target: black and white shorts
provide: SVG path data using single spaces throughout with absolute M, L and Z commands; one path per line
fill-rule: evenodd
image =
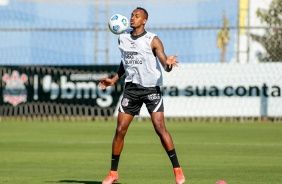
M 160 88 L 159 86 L 153 87 L 144 87 L 138 84 L 132 83 L 130 82 L 125 84 L 125 88 L 123 96 L 121 102 L 119 106 L 119 112 L 121 112 L 135 116 L 135 115 L 139 115 L 140 110 L 144 102 L 146 105 L 147 109 L 150 114 L 154 112 L 164 112 L 163 100 L 161 94 Z

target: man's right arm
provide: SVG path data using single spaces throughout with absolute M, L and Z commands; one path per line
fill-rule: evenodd
M 125 72 L 124 67 L 122 61 L 121 61 L 118 69 L 117 72 L 118 77 L 121 78 L 124 74 Z
M 107 88 L 106 87 L 114 85 L 124 74 L 125 72 L 122 61 L 121 61 L 120 65 L 116 73 L 111 79 L 109 78 L 102 78 L 99 84 L 99 86 L 103 89 Z
M 125 72 L 122 61 L 121 61 L 118 69 L 116 73 L 112 79 L 113 84 L 112 85 L 116 83 L 124 74 Z

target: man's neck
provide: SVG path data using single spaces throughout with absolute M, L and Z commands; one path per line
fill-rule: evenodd
M 132 34 L 130 35 L 134 36 L 138 36 L 144 33 L 145 31 L 145 29 L 133 29 Z

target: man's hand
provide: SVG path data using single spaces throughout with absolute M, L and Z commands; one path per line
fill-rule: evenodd
M 106 89 L 106 87 L 114 85 L 114 83 L 112 79 L 108 78 L 102 78 L 99 83 L 99 87 L 102 89 Z
M 116 73 L 113 78 L 102 78 L 100 81 L 98 86 L 102 89 L 106 89 L 106 87 L 111 86 L 113 86 L 119 79 L 119 75 L 120 74 Z
M 173 55 L 169 56 L 168 55 L 166 62 L 167 66 L 168 64 L 169 69 L 172 69 L 172 67 L 178 67 L 178 60 L 177 62 L 176 57 L 178 57 L 178 54 Z

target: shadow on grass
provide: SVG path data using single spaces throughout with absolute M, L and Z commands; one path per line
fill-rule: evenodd
M 76 184 L 74 183 L 81 184 L 102 184 L 102 182 L 100 181 L 87 181 L 73 180 L 61 180 L 57 182 L 60 183 L 73 183 Z M 120 183 L 114 183 L 117 184 L 122 184 Z

